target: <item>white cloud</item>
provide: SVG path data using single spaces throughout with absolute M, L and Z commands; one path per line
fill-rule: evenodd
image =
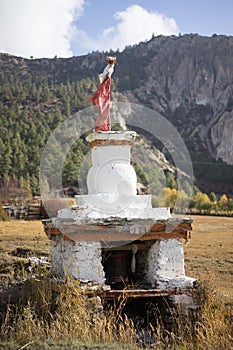
M 114 16 L 117 25 L 105 29 L 97 38 L 92 38 L 88 36 L 88 34 L 80 30 L 76 30 L 76 41 L 75 45 L 78 52 L 83 52 L 95 50 L 100 50 L 98 51 L 113 49 L 118 49 L 122 50 L 126 45 L 130 45 L 138 43 L 141 41 L 150 39 L 153 33 L 156 36 L 161 34 L 166 35 L 179 34 L 179 29 L 174 19 L 165 16 L 157 12 L 151 12 L 138 5 L 132 5 L 124 11 L 117 12 Z
M 27 57 L 33 56 L 36 57 L 53 57 L 56 55 L 60 57 L 67 57 L 72 56 L 71 44 L 72 38 L 75 32 L 73 21 L 82 15 L 84 7 L 84 0 L 0 0 L 0 51 L 9 53 L 20 56 Z
M 69 57 L 74 54 L 81 54 L 97 50 L 122 49 L 127 45 L 131 45 L 147 39 L 151 39 L 152 34 L 157 35 L 163 34 L 165 35 L 178 34 L 179 30 L 178 26 L 173 18 L 169 18 L 157 12 L 151 12 L 138 5 L 132 5 L 125 10 L 117 12 L 113 17 L 115 21 L 113 26 L 106 28 L 96 37 L 90 37 L 87 33 L 76 27 L 78 20 L 83 13 L 86 0 L 0 0 L 0 52 L 6 52 L 16 55 L 26 57 L 53 57 L 56 55 L 59 57 Z

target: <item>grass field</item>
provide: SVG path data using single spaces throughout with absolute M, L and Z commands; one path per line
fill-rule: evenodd
M 22 265 L 27 262 L 27 260 L 15 255 L 14 252 L 17 249 L 28 250 L 28 254 L 31 256 L 50 256 L 50 243 L 47 237 L 44 232 L 42 223 L 39 221 L 10 221 L 8 222 L 0 222 L 0 281 L 2 285 L 19 277 L 22 269 Z
M 192 235 L 191 239 L 185 247 L 185 266 L 187 275 L 202 280 L 209 280 L 219 294 L 226 299 L 233 299 L 233 218 L 227 217 L 201 216 L 191 216 L 194 220 Z M 11 221 L 9 222 L 0 222 L 0 266 L 2 265 L 6 268 L 7 261 L 11 262 L 11 252 L 20 247 L 28 249 L 36 255 L 50 255 L 50 243 L 44 232 L 41 221 Z
M 185 249 L 185 260 L 186 274 L 189 276 L 208 281 L 212 284 L 217 293 L 226 300 L 233 301 L 233 218 L 227 217 L 193 216 L 194 221 L 193 226 L 192 237 Z
M 212 299 L 212 294 L 207 297 L 202 313 L 202 323 L 198 322 L 194 335 L 188 325 L 180 324 L 178 335 L 170 338 L 163 337 L 163 332 L 158 333 L 158 349 L 188 350 L 219 349 L 232 349 L 233 339 L 231 323 L 231 307 L 226 309 L 227 305 L 233 305 L 233 218 L 219 217 L 193 216 L 194 221 L 193 225 L 192 238 L 185 247 L 185 259 L 186 275 L 194 277 L 200 280 L 209 282 L 214 294 L 221 297 L 217 299 Z M 69 350 L 78 349 L 82 350 L 87 349 L 129 350 L 138 349 L 135 343 L 134 332 L 129 323 L 122 320 L 120 333 L 116 328 L 115 313 L 110 315 L 113 319 L 101 316 L 98 322 L 93 324 L 92 315 L 84 306 L 80 304 L 81 295 L 77 294 L 77 289 L 71 289 L 70 293 L 65 292 L 61 306 L 60 312 L 47 329 L 43 320 L 39 320 L 36 315 L 39 311 L 31 305 L 27 305 L 23 311 L 17 315 L 11 314 L 14 318 L 5 322 L 1 329 L 1 334 L 4 334 L 4 341 L 0 343 L 0 349 L 9 350 L 26 348 L 30 350 L 39 349 Z M 50 243 L 44 232 L 43 227 L 40 221 L 11 221 L 9 222 L 0 222 L 0 275 L 1 285 L 19 278 L 22 264 L 26 259 L 12 254 L 17 248 L 27 250 L 30 255 L 50 257 Z M 39 293 L 43 307 L 47 307 L 46 296 L 49 292 L 44 284 L 45 294 L 42 293 L 43 282 Z M 35 290 L 31 289 L 31 293 L 35 296 Z M 87 337 L 82 336 L 87 331 Z M 18 266 L 20 271 L 16 274 Z
M 29 249 L 33 251 L 38 250 L 42 253 L 44 252 L 49 253 L 49 241 L 46 236 L 44 232 L 42 223 L 39 221 L 5 221 L 0 223 L 0 251 L 9 252 L 13 250 L 18 247 L 21 247 Z

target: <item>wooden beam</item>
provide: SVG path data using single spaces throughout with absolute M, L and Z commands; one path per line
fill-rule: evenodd
M 56 227 L 50 224 L 45 227 L 45 231 L 50 239 L 56 239 L 56 235 L 62 235 L 73 241 L 91 241 L 114 242 L 122 241 L 123 242 L 142 241 L 162 239 L 169 239 L 174 238 L 186 240 L 190 238 L 190 232 L 192 229 L 191 220 L 185 220 L 181 221 L 173 220 L 163 222 L 159 221 L 153 224 L 141 222 L 123 222 L 100 224 L 86 224 L 79 225 L 59 222 L 60 227 Z
M 109 139 L 111 140 L 96 140 L 89 143 L 91 149 L 95 147 L 102 146 L 110 146 L 108 145 L 115 146 L 130 145 L 135 141 L 133 140 L 113 140 Z
M 164 297 L 172 295 L 183 294 L 189 294 L 191 293 L 191 289 L 187 288 L 178 288 L 176 289 L 170 289 L 166 290 L 156 289 L 129 289 L 117 290 L 99 291 L 95 291 L 94 294 L 96 293 L 102 298 L 106 300 L 112 300 L 120 298 L 139 298 L 160 297 Z
M 62 232 L 54 227 L 53 229 L 49 228 L 50 229 L 44 229 L 49 239 L 55 238 L 55 240 L 58 235 L 62 235 L 68 238 L 73 241 L 92 241 L 113 242 L 117 242 L 122 241 L 120 242 L 142 241 L 162 239 L 170 239 L 174 238 L 187 240 L 189 237 L 189 232 L 183 231 L 185 232 L 149 232 L 143 235 L 130 234 L 126 234 L 117 232 L 113 233 L 103 232 L 99 233 L 99 232 L 86 231 L 85 233 L 79 231 L 71 232 L 67 230 L 62 230 Z
M 110 244 L 110 246 L 106 244 L 102 246 L 102 251 L 106 252 L 117 251 L 132 251 L 132 244 L 112 246 Z M 136 243 L 137 245 L 137 249 L 141 251 L 143 250 L 147 250 L 148 249 L 148 245 L 143 243 Z M 133 244 L 135 243 L 133 242 L 132 242 Z
M 82 291 L 84 295 L 90 296 L 91 297 L 96 296 L 100 296 L 104 300 L 119 300 L 119 298 L 147 298 L 160 297 L 164 297 L 172 295 L 177 295 L 184 294 L 188 295 L 192 294 L 193 288 L 184 288 L 162 289 L 140 289 L 142 288 L 134 289 L 124 289 L 116 290 L 112 289 L 108 290 L 99 289 L 95 290 L 85 287 Z M 61 282 L 51 281 L 52 290 L 56 291 L 56 292 L 60 293 L 63 288 L 63 283 Z

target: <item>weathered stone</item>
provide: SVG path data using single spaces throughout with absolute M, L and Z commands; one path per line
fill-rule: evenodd
M 101 250 L 101 246 L 100 242 L 75 242 L 64 240 L 62 236 L 57 242 L 51 242 L 52 264 L 52 272 L 56 275 L 62 276 L 63 277 L 68 276 L 85 281 L 94 281 L 101 285 L 104 284 L 105 280 L 103 268 L 102 263 Z

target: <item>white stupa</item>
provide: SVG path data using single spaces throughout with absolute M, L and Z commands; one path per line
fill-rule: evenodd
M 89 171 L 87 177 L 87 181 L 88 195 L 76 195 L 77 211 L 61 210 L 58 214 L 58 218 L 70 218 L 70 215 L 78 220 L 85 219 L 98 219 L 110 217 L 126 218 L 149 219 L 157 220 L 170 218 L 170 208 L 164 207 L 156 208 L 152 208 L 151 199 L 151 195 L 137 195 L 137 176 L 135 171 L 130 162 L 130 148 L 136 138 L 136 132 L 132 131 L 121 132 L 113 131 L 108 132 L 92 133 L 88 135 L 87 140 L 90 145 L 92 156 L 92 166 Z
M 188 219 L 171 218 L 170 208 L 152 208 L 150 195 L 138 195 L 136 190 L 137 178 L 134 168 L 130 165 L 130 148 L 136 137 L 136 133 L 132 131 L 120 132 L 108 131 L 110 132 L 93 132 L 87 137 L 92 153 L 92 166 L 88 172 L 87 179 L 88 194 L 76 196 L 76 205 L 59 211 L 57 217 L 51 219 L 44 222 L 47 235 L 52 241 L 52 265 L 53 273 L 63 277 L 67 275 L 83 281 L 95 283 L 101 286 L 108 284 L 114 288 L 115 283 L 133 281 L 138 285 L 147 285 L 148 288 L 165 290 L 192 286 L 194 280 L 185 276 L 183 244 L 181 240 L 188 238 L 192 220 Z M 109 251 L 111 255 L 107 258 Z
M 87 176 L 87 183 L 88 193 L 76 196 L 76 205 L 60 210 L 56 217 L 44 221 L 45 231 L 52 242 L 51 246 L 52 260 L 52 272 L 56 275 L 61 277 L 70 276 L 81 281 L 117 289 L 125 287 L 128 283 L 132 283 L 142 289 L 145 294 L 149 289 L 149 295 L 171 295 L 167 291 L 175 288 L 192 287 L 194 279 L 185 276 L 182 240 L 188 238 L 192 220 L 188 219 L 172 218 L 170 212 L 170 208 L 152 208 L 150 195 L 138 195 L 136 190 L 137 184 L 137 177 L 135 171 L 130 162 L 130 148 L 136 137 L 136 133 L 132 131 L 118 132 L 111 131 L 110 112 L 110 95 L 111 77 L 116 61 L 116 57 L 107 56 L 105 60 L 109 63 L 100 77 L 100 84 L 92 99 L 98 110 L 98 117 L 95 123 L 95 132 L 88 135 L 87 140 L 90 146 L 92 155 L 92 164 Z

